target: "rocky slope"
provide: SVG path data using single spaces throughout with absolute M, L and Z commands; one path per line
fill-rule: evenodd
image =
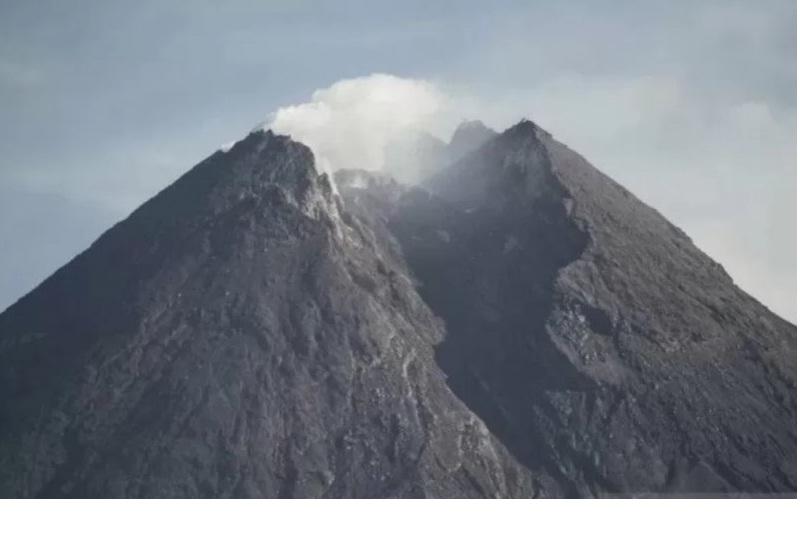
M 341 213 L 326 176 L 316 174 L 309 149 L 284 137 L 255 132 L 227 153 L 218 152 L 131 215 L 0 318 L 1 393 L 0 493 L 7 496 L 245 497 L 531 495 L 531 478 L 450 391 L 432 357 L 444 328 L 415 293 L 401 259 L 394 251 L 380 249 L 369 229 Z
M 524 122 L 470 151 L 415 190 L 362 170 L 338 173 L 338 196 L 327 175 L 318 175 L 309 149 L 285 137 L 257 131 L 226 152 L 215 153 L 108 232 L 84 252 L 0 316 L 0 496 L 191 497 L 508 497 L 678 493 L 793 494 L 796 489 L 796 330 L 735 287 L 724 271 L 660 216 L 530 122 Z
M 446 325 L 446 337 L 437 348 L 437 361 L 448 376 L 449 385 L 503 443 L 556 494 L 574 496 L 613 494 L 718 494 L 795 493 L 796 484 L 796 329 L 736 287 L 721 267 L 696 248 L 685 234 L 533 123 L 524 121 L 429 180 L 423 189 L 400 194 L 383 186 L 370 189 L 343 189 L 345 197 L 363 205 L 384 198 L 375 213 L 390 213 L 382 222 L 401 244 L 407 261 L 421 283 L 420 294 Z

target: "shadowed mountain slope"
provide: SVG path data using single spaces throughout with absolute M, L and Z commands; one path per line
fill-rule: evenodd
M 685 234 L 533 123 L 524 121 L 427 181 L 426 188 L 397 195 L 386 225 L 401 243 L 406 259 L 420 282 L 420 294 L 446 325 L 445 339 L 437 348 L 437 358 L 455 392 L 526 466 L 552 482 L 553 491 L 562 495 L 647 494 L 795 493 L 796 487 L 796 329 L 736 287 L 721 267 L 696 248 Z M 371 194 L 386 197 L 385 186 Z

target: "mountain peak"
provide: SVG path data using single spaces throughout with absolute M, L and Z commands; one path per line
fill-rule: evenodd
M 504 135 L 520 137 L 525 136 L 540 136 L 551 137 L 550 133 L 531 120 L 526 118 L 524 118 L 503 132 Z
M 311 149 L 287 136 L 259 130 L 198 164 L 0 316 L 0 496 L 259 497 L 406 497 L 587 496 L 679 493 L 791 494 L 796 491 L 796 330 L 745 294 L 670 222 L 527 119 L 498 135 L 477 121 L 461 125 L 445 153 L 429 142 L 440 170 L 421 188 L 402 185 L 385 175 L 358 170 L 339 170 L 340 195 L 334 197 L 328 175 L 317 173 Z
M 478 120 L 472 120 L 468 121 L 464 121 L 457 127 L 452 136 L 449 144 L 447 148 L 449 161 L 455 161 L 467 153 L 478 148 L 489 140 L 497 135 L 497 132 L 489 128 L 482 122 Z
M 309 147 L 288 135 L 276 134 L 272 129 L 257 129 L 252 131 L 243 139 L 235 143 L 226 150 L 220 152 L 227 154 L 233 159 L 244 158 L 249 160 L 254 157 L 267 158 L 274 156 L 284 157 L 288 156 L 304 163 L 314 163 L 314 155 Z
M 451 138 L 451 142 L 460 136 L 469 135 L 473 135 L 479 132 L 486 134 L 496 133 L 479 120 L 463 120 L 456 128 Z
M 256 129 L 240 141 L 232 145 L 227 151 L 217 151 L 211 159 L 219 156 L 221 163 L 215 172 L 228 177 L 219 185 L 232 187 L 239 197 L 267 194 L 279 194 L 287 201 L 310 213 L 319 207 L 332 208 L 332 198 L 333 188 L 330 176 L 317 173 L 314 154 L 308 146 L 291 138 L 291 136 L 278 134 L 269 129 Z

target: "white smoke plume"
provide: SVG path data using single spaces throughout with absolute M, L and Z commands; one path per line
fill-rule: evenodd
M 314 152 L 319 170 L 329 172 L 342 168 L 361 168 L 369 170 L 382 170 L 385 162 L 384 152 L 388 145 L 414 132 L 443 132 L 446 128 L 448 111 L 450 107 L 449 98 L 432 82 L 383 74 L 373 74 L 368 76 L 341 80 L 326 88 L 315 90 L 309 102 L 280 108 L 270 116 L 263 127 L 281 134 L 286 134 L 310 147 Z

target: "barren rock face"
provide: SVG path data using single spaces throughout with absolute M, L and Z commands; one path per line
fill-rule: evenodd
M 657 213 L 530 122 L 522 122 L 426 183 L 432 193 L 410 192 L 400 201 L 389 224 L 403 247 L 406 259 L 421 282 L 420 294 L 448 327 L 444 342 L 437 347 L 437 358 L 452 388 L 523 464 L 553 480 L 559 494 L 574 496 L 611 494 L 712 493 L 795 493 L 796 481 L 796 329 L 737 288 L 721 267 L 694 247 L 689 238 Z
M 533 124 L 525 121 L 474 149 L 415 189 L 360 170 L 338 174 L 338 196 L 328 176 L 316 173 L 312 154 L 305 146 L 269 132 L 255 132 L 228 151 L 215 153 L 101 237 L 96 243 L 0 316 L 0 496 L 187 497 L 501 497 L 724 493 L 796 493 L 796 330 L 736 287 L 721 268 L 696 248 L 681 231 Z

